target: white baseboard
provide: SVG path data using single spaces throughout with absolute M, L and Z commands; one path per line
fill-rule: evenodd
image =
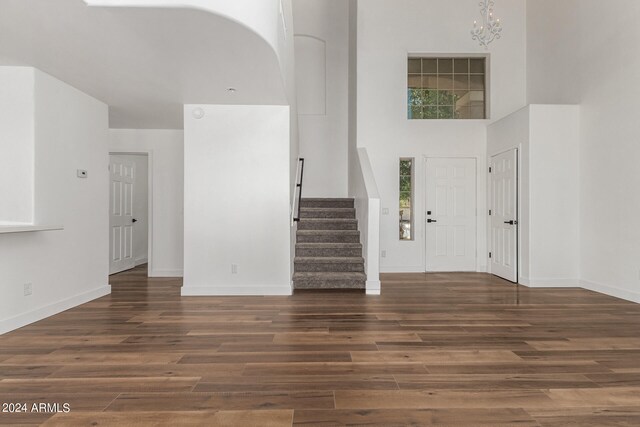
M 366 283 L 366 294 L 369 295 L 380 295 L 381 293 L 381 282 L 378 280 L 367 280 Z
M 151 277 L 155 277 L 159 278 L 166 277 L 183 277 L 183 270 L 162 270 L 154 269 L 149 271 L 148 276 Z
M 589 281 L 582 280 L 579 285 L 585 289 L 593 291 L 618 298 L 637 303 L 640 303 L 640 292 L 635 291 L 631 291 L 608 285 L 605 285 Z
M 65 299 L 36 309 L 14 317 L 0 321 L 0 335 L 5 333 L 22 327 L 46 318 L 77 306 L 83 304 L 111 293 L 111 287 L 106 285 L 81 294 L 76 295 Z
M 527 287 L 536 288 L 570 288 L 581 287 L 580 280 L 578 279 L 556 278 L 542 278 L 544 279 L 536 278 L 533 279 L 525 277 L 519 277 L 519 284 L 523 285 Z
M 135 260 L 135 265 L 136 267 L 140 265 L 142 265 L 148 263 L 148 258 L 146 257 L 142 257 L 144 258 L 139 258 Z
M 240 286 L 236 285 L 216 286 L 183 286 L 181 290 L 181 295 L 184 296 L 287 296 L 292 295 L 292 289 L 290 285 L 286 284 L 284 285 L 262 286 Z
M 380 266 L 380 273 L 424 273 L 425 271 L 424 266 Z

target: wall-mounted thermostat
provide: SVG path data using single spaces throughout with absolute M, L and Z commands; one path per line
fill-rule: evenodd
M 86 178 L 88 177 L 88 173 L 87 170 L 82 170 L 78 169 L 77 172 L 77 177 L 80 178 Z

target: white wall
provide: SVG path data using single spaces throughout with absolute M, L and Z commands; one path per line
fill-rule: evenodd
M 243 295 L 290 294 L 290 203 L 289 140 L 290 113 L 288 106 L 243 106 L 185 105 L 185 226 L 184 253 L 185 267 L 183 295 Z M 205 115 L 201 119 L 193 118 L 198 109 Z M 232 274 L 232 264 L 237 265 L 237 274 Z
M 33 73 L 35 93 L 34 111 L 35 167 L 34 183 L 35 193 L 34 219 L 36 223 L 64 224 L 64 231 L 38 232 L 0 235 L 0 334 L 109 293 L 108 277 L 108 156 L 107 145 L 108 111 L 106 105 L 37 70 Z M 23 287 L 27 282 L 32 284 L 33 292 L 32 296 L 24 296 Z M 88 178 L 80 179 L 76 177 L 76 169 L 88 169 Z
M 343 0 L 294 0 L 293 5 L 295 29 L 297 90 L 300 134 L 300 155 L 305 158 L 304 197 L 347 197 L 348 127 L 349 20 L 349 3 Z
M 488 151 L 489 157 L 513 148 L 519 148 L 519 283 L 531 286 L 576 286 L 579 281 L 579 172 L 578 149 L 579 107 L 574 105 L 531 105 L 489 126 L 488 131 Z
M 528 73 L 531 77 L 528 97 L 536 102 L 578 102 L 580 106 L 580 268 L 583 287 L 640 302 L 640 211 L 640 198 L 637 190 L 640 186 L 640 146 L 637 141 L 640 130 L 637 100 L 640 96 L 640 86 L 634 83 L 640 71 L 640 57 L 636 54 L 640 37 L 640 2 L 633 0 L 613 0 L 606 3 L 606 7 L 594 0 L 566 0 L 562 2 L 547 0 L 528 1 L 529 20 L 528 25 L 530 45 L 528 63 Z M 551 71 L 558 82 L 550 91 L 543 76 Z M 541 46 L 553 46 L 554 55 L 546 55 Z M 551 19 L 545 11 L 553 11 L 559 15 Z
M 574 105 L 530 105 L 530 132 L 530 237 L 531 265 L 530 280 L 532 284 L 577 285 L 579 280 L 579 141 L 578 137 L 579 121 L 579 108 Z
M 352 196 L 356 190 L 355 187 L 358 176 L 357 129 L 357 36 L 357 20 L 358 0 L 348 0 L 349 8 L 349 42 L 348 91 L 348 195 Z
M 0 223 L 29 223 L 33 222 L 34 167 L 34 69 L 27 67 L 0 67 L 0 153 L 0 192 L 2 199 L 0 206 Z
M 184 171 L 184 134 L 182 130 L 140 130 L 110 129 L 109 134 L 109 151 L 114 152 L 148 152 L 152 170 L 152 181 L 149 186 L 152 193 L 152 204 L 150 226 L 152 245 L 149 261 L 149 276 L 154 277 L 172 277 L 183 276 L 183 226 L 184 222 L 183 211 Z
M 124 7 L 147 7 L 156 8 L 160 7 L 177 8 L 197 8 L 224 17 L 240 24 L 253 31 L 265 40 L 277 54 L 280 54 L 278 41 L 279 9 L 280 2 L 276 0 L 245 0 L 236 2 L 224 0 L 100 0 L 84 0 L 89 6 Z
M 381 271 L 425 271 L 424 243 L 424 171 L 423 156 L 444 157 L 472 157 L 477 159 L 478 254 L 486 253 L 486 121 L 440 121 L 407 119 L 407 53 L 441 54 L 486 52 L 470 38 L 469 29 L 478 17 L 478 2 L 474 0 L 367 0 L 358 2 L 357 105 L 357 145 L 367 148 L 380 192 L 382 208 L 388 208 L 391 214 L 381 216 L 381 250 L 386 250 L 387 257 L 381 259 Z M 500 118 L 524 106 L 526 99 L 526 41 L 525 0 L 515 0 L 499 3 L 495 13 L 504 22 L 504 37 L 489 48 L 490 60 L 491 118 Z M 416 240 L 411 242 L 398 241 L 398 163 L 400 157 L 416 157 L 415 214 Z M 481 271 L 486 269 L 486 260 L 481 256 L 477 268 Z

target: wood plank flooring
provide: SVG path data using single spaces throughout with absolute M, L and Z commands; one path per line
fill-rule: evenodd
M 145 266 L 111 277 L 112 294 L 0 337 L 0 403 L 69 403 L 71 413 L 0 413 L 0 425 L 98 426 L 102 425 L 233 426 L 349 425 L 528 426 L 640 426 L 640 305 L 579 289 L 527 289 L 485 274 L 383 274 L 382 296 L 307 292 L 286 297 L 180 297 L 180 279 L 147 279 Z

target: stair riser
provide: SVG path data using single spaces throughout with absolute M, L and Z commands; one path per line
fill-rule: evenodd
M 297 243 L 359 243 L 359 235 L 341 234 L 327 234 L 325 235 L 297 235 Z
M 312 280 L 294 280 L 294 289 L 362 289 L 366 289 L 366 282 L 363 280 L 328 280 L 324 281 Z
M 295 263 L 295 272 L 364 272 L 364 265 L 361 263 Z
M 301 218 L 314 219 L 330 218 L 339 219 L 355 219 L 355 209 L 351 210 L 331 210 L 313 211 L 309 211 L 301 210 Z
M 333 221 L 307 221 L 303 220 L 298 223 L 298 230 L 357 230 L 357 222 Z
M 296 256 L 301 257 L 362 257 L 362 248 L 297 248 L 295 254 Z
M 354 208 L 354 200 L 340 200 L 336 201 L 324 200 L 316 200 L 312 201 L 308 200 L 302 200 L 300 205 L 302 209 L 307 207 L 312 208 Z

